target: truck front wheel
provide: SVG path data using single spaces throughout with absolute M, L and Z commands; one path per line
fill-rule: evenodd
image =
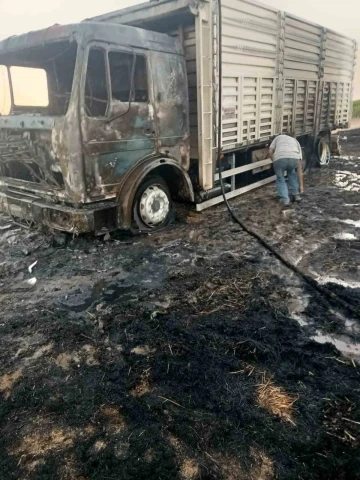
M 136 229 L 141 232 L 146 232 L 155 231 L 163 228 L 170 224 L 173 220 L 175 215 L 175 207 L 168 187 L 165 181 L 159 176 L 151 176 L 144 181 L 138 190 L 135 197 L 133 207 L 133 219 Z

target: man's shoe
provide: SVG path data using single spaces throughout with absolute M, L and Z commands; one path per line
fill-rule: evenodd
M 300 195 L 295 195 L 294 198 L 294 202 L 300 203 L 302 200 Z

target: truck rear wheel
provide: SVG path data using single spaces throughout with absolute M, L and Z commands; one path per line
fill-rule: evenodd
M 169 225 L 173 220 L 175 216 L 175 207 L 168 187 L 165 181 L 159 176 L 151 176 L 144 181 L 138 190 L 135 197 L 133 207 L 133 220 L 137 231 L 144 232 L 157 231 Z
M 331 156 L 331 153 L 329 144 L 326 138 L 321 138 L 318 143 L 317 154 L 320 167 L 329 165 Z

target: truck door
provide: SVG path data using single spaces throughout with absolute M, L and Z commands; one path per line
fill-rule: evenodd
M 155 152 L 157 148 L 153 103 L 149 83 L 148 60 L 145 52 L 134 49 L 120 49 L 94 44 L 89 47 L 82 91 L 82 128 L 89 197 L 114 196 L 121 176 L 143 158 Z

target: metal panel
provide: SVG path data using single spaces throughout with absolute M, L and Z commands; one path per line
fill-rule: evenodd
M 277 176 L 272 176 L 266 179 L 265 179 L 244 187 L 231 191 L 226 194 L 226 198 L 228 199 L 234 198 L 240 195 L 248 192 L 255 189 L 268 184 L 274 182 Z M 202 203 L 196 205 L 196 211 L 200 212 L 208 208 L 221 203 L 224 201 L 223 196 L 219 196 L 212 199 L 206 201 Z
M 197 73 L 196 50 L 196 39 L 195 18 L 190 19 L 193 20 L 190 25 L 184 26 L 181 23 L 176 30 L 174 30 L 167 33 L 173 37 L 178 37 L 182 44 L 184 49 L 186 64 L 188 82 L 189 104 L 190 145 L 190 157 L 193 159 L 199 159 L 198 140 L 198 117 L 197 113 L 198 109 L 197 104 Z
M 197 79 L 198 137 L 198 148 L 200 161 L 199 164 L 199 182 L 201 187 L 205 190 L 212 188 L 214 179 L 213 172 L 213 145 L 214 141 L 213 118 L 213 75 L 214 71 L 213 32 L 213 15 L 211 2 L 206 2 L 200 10 L 195 20 L 196 32 L 196 57 Z
M 263 160 L 246 165 L 239 167 L 234 167 L 230 170 L 225 171 L 221 174 L 223 178 L 233 177 L 234 179 L 235 175 L 237 175 L 241 173 L 244 173 L 250 170 L 254 170 L 258 168 L 270 165 L 272 165 L 272 160 L 271 159 L 267 159 Z M 219 178 L 219 174 L 215 174 L 215 180 L 218 181 L 220 177 Z M 233 156 L 234 158 L 234 153 Z
M 189 98 L 190 130 L 190 145 L 191 151 L 190 153 L 192 159 L 199 159 L 198 140 L 198 131 L 197 98 L 197 80 L 196 45 L 196 36 L 195 23 L 192 25 L 184 27 L 183 34 L 183 40 L 186 61 L 188 78 Z
M 315 125 L 315 119 L 316 101 L 318 85 L 318 81 L 290 79 L 286 78 L 285 83 L 283 105 L 282 133 L 290 133 L 300 135 L 313 132 Z
M 268 138 L 273 134 L 274 122 L 275 82 L 274 78 L 252 77 L 224 77 L 223 82 L 223 125 L 222 130 L 223 145 L 224 149 L 231 149 L 236 144 L 237 146 L 251 144 Z
M 223 148 L 227 149 L 255 143 L 268 138 L 274 134 L 275 126 L 276 76 L 278 37 L 278 16 L 276 11 L 267 7 L 244 0 L 223 0 L 223 63 L 222 67 L 223 71 Z
M 326 53 L 324 67 L 324 80 L 327 81 L 346 82 L 351 83 L 353 78 L 355 58 L 356 44 L 355 42 L 334 32 L 327 32 L 327 40 Z
M 285 14 L 285 54 L 284 75 L 288 78 L 314 79 L 318 79 L 318 75 L 321 50 L 322 28 L 304 20 L 300 20 L 290 14 Z

